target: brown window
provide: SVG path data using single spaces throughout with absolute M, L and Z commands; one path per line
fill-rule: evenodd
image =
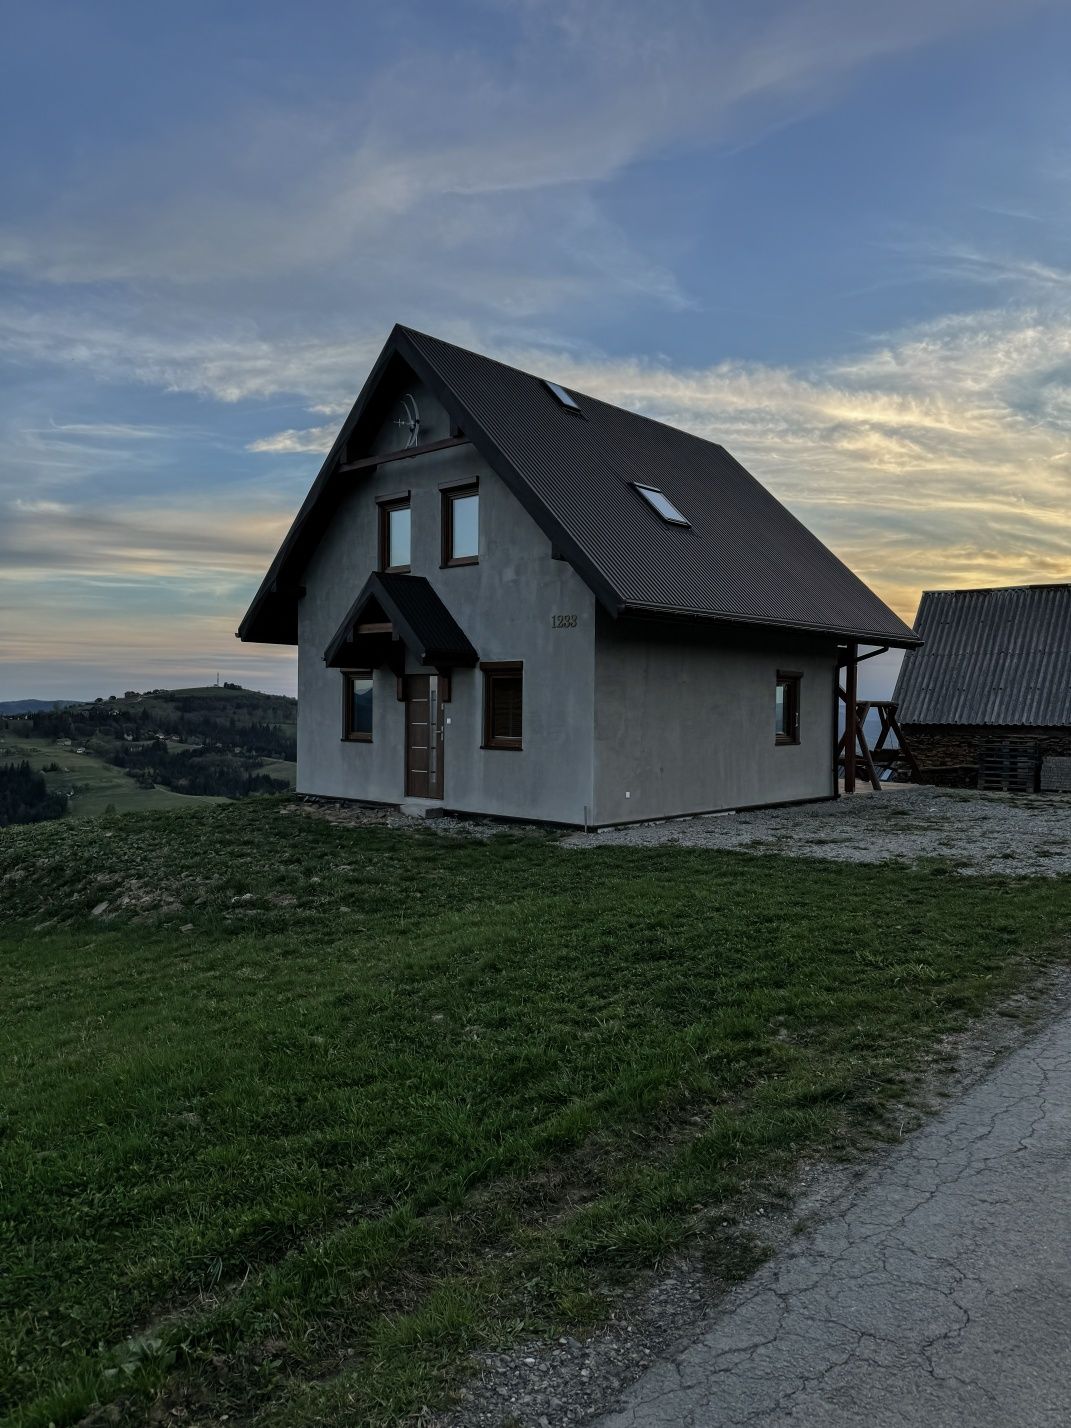
M 776 684 L 775 707 L 775 743 L 780 744 L 798 744 L 800 740 L 800 696 L 801 674 L 793 672 L 778 671 Z
M 484 674 L 484 747 L 498 749 L 520 749 L 522 745 L 523 702 L 522 679 L 522 664 L 518 662 L 480 664 Z
M 372 738 L 373 722 L 373 675 L 371 670 L 343 672 L 343 736 L 345 740 L 370 742 Z
M 384 571 L 405 572 L 411 568 L 411 514 L 409 497 L 405 496 L 381 502 L 379 506 L 379 568 Z
M 479 494 L 477 485 L 445 488 L 442 493 L 442 565 L 447 566 L 477 563 L 479 552 Z

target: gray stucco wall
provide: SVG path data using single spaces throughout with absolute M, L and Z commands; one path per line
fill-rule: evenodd
M 298 791 L 397 804 L 404 796 L 404 704 L 397 700 L 394 674 L 385 670 L 375 673 L 372 743 L 355 743 L 342 740 L 342 675 L 324 665 L 322 653 L 378 559 L 377 497 L 411 492 L 413 573 L 427 577 L 478 651 L 481 661 L 524 661 L 524 749 L 482 750 L 483 676 L 479 670 L 455 670 L 444 730 L 444 808 L 582 824 L 593 800 L 592 730 L 594 723 L 594 597 L 569 564 L 552 557 L 550 543 L 514 497 L 468 446 L 389 464 L 355 481 L 353 493 L 341 506 L 303 576 L 306 593 L 299 606 L 299 668 Z M 471 475 L 480 481 L 480 560 L 478 565 L 440 569 L 440 483 Z M 450 434 L 445 412 L 414 384 L 421 412 L 420 441 L 431 441 Z M 553 629 L 552 615 L 577 615 L 576 628 Z M 372 450 L 397 446 L 397 433 L 388 429 Z
M 626 632 L 600 616 L 596 648 L 595 761 L 595 822 L 602 824 L 831 796 L 834 648 L 812 644 L 761 647 L 674 641 L 664 633 Z M 774 703 L 777 670 L 801 671 L 800 744 L 777 746 L 774 739 Z

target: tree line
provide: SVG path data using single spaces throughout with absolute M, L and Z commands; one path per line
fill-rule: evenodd
M 0 764 L 0 827 L 20 823 L 30 823 L 57 818 L 65 814 L 67 807 L 66 796 L 50 791 L 42 774 L 33 770 L 27 760 L 19 763 Z

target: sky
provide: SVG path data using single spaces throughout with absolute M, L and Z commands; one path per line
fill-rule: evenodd
M 81 697 L 222 679 L 293 693 L 294 649 L 237 643 L 236 626 L 390 327 L 398 320 L 720 441 L 908 621 L 922 589 L 1071 580 L 1071 16 L 1071 5 L 1035 0 L 659 0 L 338 0 L 135 3 L 0 0 L 0 698 Z

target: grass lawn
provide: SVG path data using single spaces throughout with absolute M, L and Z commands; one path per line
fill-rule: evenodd
M 485 843 L 431 833 L 337 827 L 276 800 L 252 799 L 187 814 L 152 813 L 0 830 L 0 1196 L 0 1418 L 14 1426 L 168 1422 L 173 1407 L 190 1421 L 276 1428 L 398 1424 L 445 1395 L 471 1348 L 596 1321 L 615 1287 L 684 1247 L 706 1255 L 725 1273 L 744 1273 L 757 1253 L 739 1221 L 806 1156 L 847 1154 L 863 1138 L 888 1132 L 887 1117 L 941 1038 L 1068 952 L 1067 881 L 959 879 L 943 870 L 844 865 L 670 848 L 567 851 L 549 837 L 508 834 Z
M 195 808 L 226 801 L 212 796 L 184 795 L 163 787 L 141 788 L 121 770 L 93 753 L 78 754 L 74 745 L 66 746 L 50 740 L 28 739 L 0 734 L 0 763 L 28 761 L 33 769 L 40 770 L 53 763 L 61 765 L 59 771 L 47 771 L 44 778 L 50 791 L 75 791 L 67 812 L 76 817 L 97 817 L 112 805 L 117 813 L 167 809 L 176 811 Z

